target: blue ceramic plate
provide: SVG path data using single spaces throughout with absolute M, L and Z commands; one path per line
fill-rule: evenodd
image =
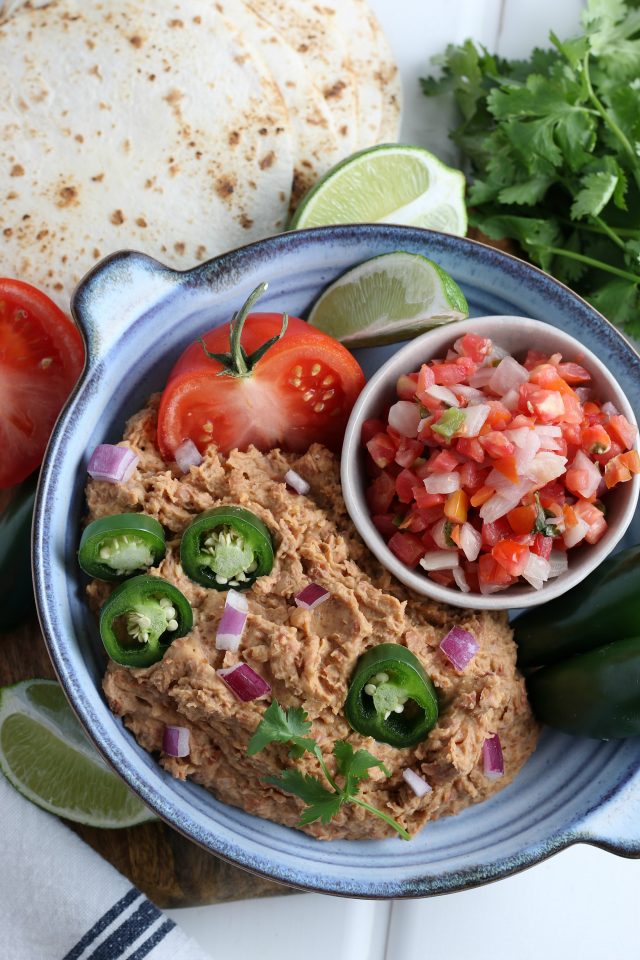
M 35 587 L 40 617 L 53 662 L 71 703 L 98 749 L 152 809 L 182 833 L 211 851 L 259 874 L 303 888 L 359 897 L 402 898 L 453 891 L 503 877 L 578 841 L 593 843 L 623 855 L 640 857 L 640 739 L 605 743 L 545 733 L 535 754 L 512 784 L 490 800 L 432 824 L 408 844 L 399 840 L 322 842 L 219 803 L 199 786 L 174 780 L 146 753 L 108 710 L 99 686 L 105 662 L 96 625 L 83 599 L 84 584 L 75 559 L 84 502 L 87 458 L 96 444 L 120 439 L 126 418 L 142 406 L 151 392 L 160 389 L 177 356 L 200 332 L 226 320 L 260 281 L 268 280 L 271 288 L 261 307 L 304 315 L 320 291 L 348 268 L 371 256 L 396 250 L 414 251 L 435 259 L 463 287 L 472 315 L 511 314 L 530 316 L 561 327 L 598 354 L 622 384 L 637 414 L 640 410 L 640 358 L 614 328 L 580 298 L 533 267 L 479 243 L 423 230 L 389 226 L 361 225 L 319 229 L 283 235 L 237 250 L 188 272 L 178 274 L 139 254 L 119 253 L 102 262 L 87 277 L 76 293 L 74 308 L 88 344 L 88 367 L 55 429 L 43 467 L 36 508 L 34 534 Z M 370 375 L 393 348 L 363 351 L 360 359 Z M 626 543 L 640 540 L 640 525 L 636 517 Z

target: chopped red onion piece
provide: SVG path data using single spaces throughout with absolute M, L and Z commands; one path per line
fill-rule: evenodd
M 238 650 L 248 615 L 248 602 L 244 595 L 230 588 L 227 595 L 223 612 L 216 634 L 216 649 L 234 652 Z
M 310 484 L 297 473 L 291 469 L 284 475 L 284 480 L 287 485 L 297 493 L 301 495 L 305 495 L 309 493 L 310 489 Z
M 444 403 L 451 407 L 459 407 L 460 403 L 458 399 L 451 389 L 441 385 L 433 384 L 426 388 L 425 393 L 430 397 L 436 400 Z
M 87 467 L 87 471 L 93 479 L 113 483 L 126 483 L 132 475 L 139 458 L 137 454 L 128 447 L 119 445 L 101 444 L 95 448 Z
M 450 494 L 461 488 L 460 474 L 455 471 L 432 474 L 423 481 L 426 491 L 431 494 Z
M 505 356 L 495 368 L 493 375 L 489 383 L 489 387 L 497 394 L 501 396 L 513 389 L 518 389 L 521 385 L 529 380 L 529 372 L 511 356 Z
M 388 422 L 391 427 L 407 438 L 414 438 L 417 436 L 419 424 L 421 419 L 420 407 L 417 402 L 400 400 L 390 407 L 388 415 Z
M 468 406 L 464 411 L 465 421 L 460 434 L 466 438 L 472 438 L 478 436 L 492 409 L 486 404 L 480 403 Z
M 440 649 L 457 671 L 462 672 L 475 656 L 479 649 L 479 644 L 473 635 L 459 626 L 454 626 L 443 639 L 440 644 Z
M 163 737 L 162 751 L 166 754 L 173 757 L 186 757 L 190 752 L 190 733 L 189 729 L 184 727 L 167 725 L 164 730 Z
M 421 798 L 433 790 L 431 786 L 420 776 L 411 769 L 407 768 L 403 770 L 402 777 L 417 797 Z
M 314 609 L 329 598 L 330 592 L 316 583 L 311 583 L 294 596 L 294 602 L 299 607 L 310 610 Z
M 176 464 L 182 473 L 188 473 L 191 466 L 198 466 L 203 462 L 203 458 L 194 442 L 189 439 L 185 439 L 175 451 L 174 456 Z
M 219 669 L 217 673 L 224 682 L 241 701 L 246 702 L 255 700 L 271 692 L 271 686 L 246 663 L 240 663 L 230 668 Z
M 504 765 L 502 749 L 499 736 L 496 734 L 484 741 L 482 750 L 483 758 L 483 768 L 485 776 L 489 779 L 498 779 L 504 775 Z

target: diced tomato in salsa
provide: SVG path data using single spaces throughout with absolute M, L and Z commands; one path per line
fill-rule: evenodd
M 396 490 L 393 478 L 383 471 L 369 485 L 365 494 L 368 506 L 373 514 L 383 514 L 387 512 L 394 497 Z
M 410 567 L 415 567 L 426 551 L 423 543 L 416 535 L 397 531 L 388 542 L 388 546 L 398 559 Z

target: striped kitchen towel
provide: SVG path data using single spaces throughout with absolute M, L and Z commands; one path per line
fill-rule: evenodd
M 14 790 L 0 773 L 0 819 L 3 824 L 0 845 L 0 960 L 160 960 L 207 960 L 207 955 L 150 901 L 55 817 L 33 805 Z

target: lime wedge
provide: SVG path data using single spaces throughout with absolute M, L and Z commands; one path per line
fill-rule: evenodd
M 48 811 L 79 823 L 104 828 L 115 828 L 132 826 L 156 818 L 104 762 L 90 743 L 67 703 L 61 687 L 52 680 L 29 680 L 0 689 L 0 768 L 12 785 L 28 799 Z
M 468 306 L 465 297 L 458 285 L 440 266 L 422 255 L 404 252 L 396 252 L 375 257 L 362 263 L 348 271 L 323 292 L 312 308 L 308 322 L 334 337 L 350 348 L 379 345 L 410 339 L 436 326 L 468 317 Z
M 465 178 L 462 172 L 448 167 L 425 148 L 396 144 L 384 144 L 355 153 L 331 169 L 303 198 L 292 219 L 290 229 L 297 229 L 332 224 L 370 222 L 391 223 L 429 228 L 463 236 L 467 229 L 467 214 L 464 200 Z

